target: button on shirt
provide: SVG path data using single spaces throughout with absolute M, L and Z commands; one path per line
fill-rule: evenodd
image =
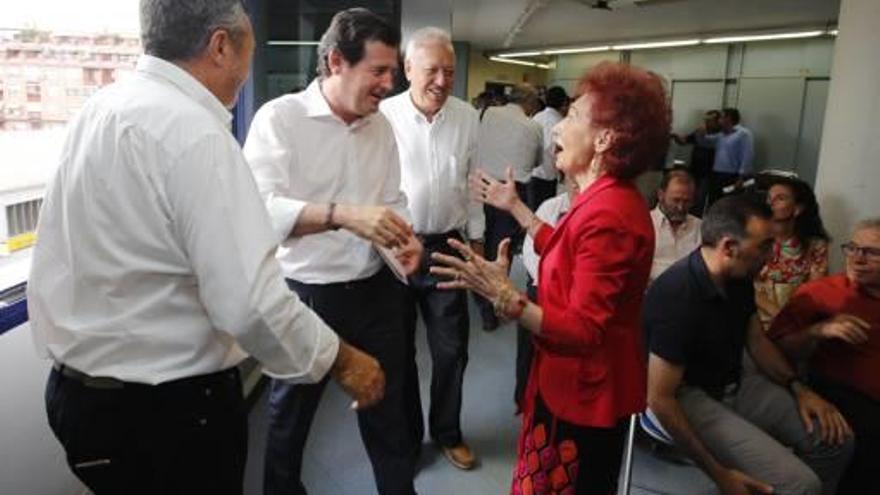
M 539 124 L 528 118 L 520 106 L 516 104 L 508 104 L 504 106 L 488 108 L 480 122 L 480 133 L 477 157 L 477 166 L 496 179 L 503 180 L 507 177 L 506 168 L 512 166 L 515 182 L 528 183 L 533 169 L 541 163 L 543 151 L 543 130 Z
M 346 230 L 337 230 L 297 237 L 289 237 L 303 208 L 309 203 L 336 203 L 356 205 L 388 206 L 409 222 L 406 199 L 400 188 L 400 170 L 398 153 L 392 128 L 384 116 L 377 112 L 347 124 L 332 112 L 320 89 L 319 81 L 315 80 L 302 92 L 277 98 L 265 104 L 254 117 L 243 149 L 271 217 L 277 240 L 280 244 L 277 255 L 285 276 L 303 283 L 320 284 L 344 282 L 368 278 L 378 272 L 383 263 L 371 243 Z
M 469 239 L 480 239 L 485 229 L 483 209 L 479 203 L 471 201 L 468 189 L 468 176 L 474 167 L 479 126 L 478 114 L 471 106 L 451 95 L 430 123 L 424 115 L 412 102 L 411 95 L 409 91 L 383 101 L 380 108 L 391 124 L 394 131 L 400 156 L 401 174 L 401 186 L 407 197 L 415 231 L 420 234 L 439 234 L 455 230 L 464 231 Z
M 570 207 L 570 196 L 567 191 L 543 202 L 538 208 L 535 215 L 544 222 L 551 226 L 555 226 L 567 212 Z M 534 240 L 531 235 L 526 235 L 523 243 L 522 254 L 522 262 L 528 273 L 532 279 L 532 284 L 538 286 L 538 270 L 540 259 L 534 248 Z
M 701 136 L 697 135 L 697 143 L 706 146 L 713 146 L 715 150 L 715 156 L 713 168 L 715 172 L 743 175 L 752 173 L 754 157 L 754 143 L 751 131 L 740 125 L 736 125 L 731 133 L 727 134 L 723 132 Z
M 101 90 L 88 101 L 71 125 L 58 170 L 46 193 L 28 287 L 31 328 L 39 352 L 89 375 L 150 384 L 214 372 L 234 366 L 250 352 L 275 377 L 314 382 L 323 377 L 334 361 L 338 345 L 337 336 L 287 289 L 273 255 L 276 239 L 249 170 L 229 129 L 231 115 L 204 86 L 182 69 L 163 60 L 142 55 L 132 77 Z
M 648 289 L 643 310 L 644 325 L 648 342 L 649 352 L 685 369 L 683 379 L 684 384 L 700 388 L 716 399 L 720 398 L 728 385 L 738 383 L 741 375 L 741 361 L 750 319 L 755 315 L 754 291 L 750 280 L 728 281 L 723 291 L 719 290 L 712 280 L 700 250 L 696 250 L 687 257 L 677 262 L 659 277 Z
M 557 180 L 558 176 L 558 172 L 555 166 L 556 159 L 555 152 L 555 143 L 553 139 L 553 129 L 563 118 L 559 111 L 552 107 L 548 107 L 533 116 L 532 120 L 537 123 L 542 127 L 542 156 L 540 166 L 533 169 L 532 176 L 544 180 Z
M 651 211 L 651 217 L 655 232 L 655 249 L 650 278 L 651 282 L 672 265 L 689 254 L 695 249 L 701 245 L 701 219 L 688 214 L 684 223 L 674 230 L 668 219 L 658 206 Z

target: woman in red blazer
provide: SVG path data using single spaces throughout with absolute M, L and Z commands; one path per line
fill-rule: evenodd
M 629 415 L 645 409 L 646 370 L 639 315 L 653 257 L 654 233 L 646 203 L 633 184 L 633 179 L 665 156 L 670 128 L 670 112 L 663 83 L 655 74 L 619 63 L 602 63 L 586 74 L 577 87 L 580 95 L 556 128 L 557 168 L 577 183 L 579 192 L 566 216 L 553 228 L 539 220 L 516 196 L 512 177 L 502 184 L 479 172 L 470 185 L 477 199 L 510 212 L 534 239 L 535 251 L 541 256 L 537 304 L 529 302 L 507 277 L 509 241 L 502 243 L 497 261 L 488 262 L 461 243 L 453 243 L 464 259 L 436 254 L 434 272 L 452 278 L 441 287 L 472 289 L 492 301 L 499 315 L 518 321 L 534 334 L 535 355 L 522 407 L 524 416 L 512 494 L 610 494 L 615 492 Z

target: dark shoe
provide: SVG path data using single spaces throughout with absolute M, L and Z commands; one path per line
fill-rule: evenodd
M 472 451 L 468 445 L 463 442 L 453 447 L 442 447 L 443 452 L 448 461 L 457 468 L 463 470 L 469 470 L 473 468 L 476 462 L 476 459 Z

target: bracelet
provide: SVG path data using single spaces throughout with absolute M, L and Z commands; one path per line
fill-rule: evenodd
M 505 286 L 492 301 L 493 307 L 496 315 L 507 319 L 518 320 L 521 316 L 529 300 L 522 294 Z M 510 306 L 512 302 L 516 305 L 511 311 Z
M 324 224 L 327 229 L 334 230 L 338 230 L 339 226 L 334 223 L 333 218 L 334 213 L 337 205 L 331 202 L 328 207 L 327 213 Z

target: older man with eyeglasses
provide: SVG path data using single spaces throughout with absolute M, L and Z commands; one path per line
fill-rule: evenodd
M 875 455 L 880 445 L 880 217 L 858 223 L 849 241 L 841 245 L 846 263 L 845 272 L 804 284 L 775 319 L 768 334 L 792 361 L 800 362 L 812 386 L 840 409 L 855 432 L 856 448 L 852 461 L 839 486 L 840 493 L 880 493 L 880 457 Z

